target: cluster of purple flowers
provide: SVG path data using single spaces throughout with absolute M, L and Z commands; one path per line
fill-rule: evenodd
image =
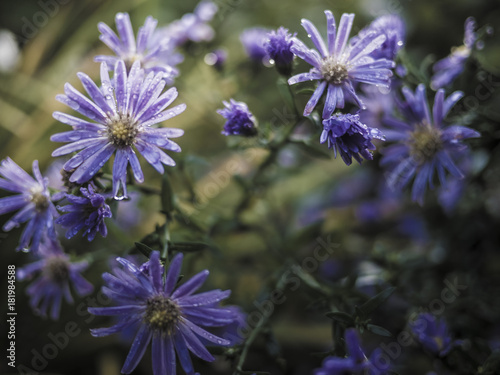
M 138 154 L 160 174 L 165 172 L 164 166 L 176 166 L 175 160 L 167 152 L 181 152 L 180 146 L 172 140 L 185 134 L 182 129 L 159 126 L 186 111 L 186 104 L 172 105 L 178 96 L 177 88 L 171 86 L 178 74 L 183 57 L 179 50 L 183 45 L 212 40 L 215 32 L 208 24 L 217 11 L 217 5 L 203 0 L 193 12 L 166 26 L 158 28 L 158 20 L 148 17 L 135 35 L 128 13 L 117 13 L 115 20 L 117 32 L 104 23 L 99 23 L 100 38 L 115 54 L 95 56 L 95 61 L 100 63 L 100 82 L 96 82 L 83 72 L 77 74 L 87 96 L 68 83 L 56 99 L 80 115 L 56 111 L 52 116 L 72 129 L 52 135 L 51 141 L 65 143 L 52 152 L 53 157 L 70 155 L 63 165 L 67 191 L 53 192 L 35 160 L 30 175 L 8 157 L 0 163 L 0 188 L 14 194 L 0 199 L 0 214 L 18 211 L 2 226 L 5 232 L 26 223 L 16 250 L 30 251 L 37 260 L 18 270 L 18 279 L 25 280 L 39 276 L 27 289 L 32 309 L 55 320 L 59 317 L 62 300 L 73 302 L 70 284 L 81 297 L 92 292 L 93 287 L 81 274 L 90 266 L 87 261 L 73 261 L 58 242 L 55 223 L 67 229 L 65 238 L 70 239 L 80 232 L 92 242 L 99 232 L 103 238 L 107 235 L 106 221 L 112 217 L 111 202 L 128 199 L 128 186 L 146 180 Z M 381 100 L 360 94 L 396 88 L 393 77 L 397 56 L 405 41 L 405 24 L 398 16 L 382 16 L 350 39 L 355 14 L 342 14 L 338 26 L 332 11 L 326 10 L 326 42 L 312 21 L 303 18 L 302 25 L 315 48 L 310 48 L 293 33 L 283 27 L 274 30 L 251 28 L 242 33 L 240 38 L 250 59 L 275 66 L 289 86 L 308 82 L 316 85 L 305 106 L 303 116 L 322 120 L 319 141 L 341 157 L 346 165 L 372 159 L 376 140 L 389 141 L 380 162 L 385 169 L 388 186 L 399 192 L 412 181 L 412 199 L 423 204 L 426 191 L 438 180 L 446 196 L 442 205 L 452 207 L 464 186 L 458 183 L 465 173 L 461 166 L 468 157 L 468 147 L 463 140 L 480 136 L 478 132 L 465 126 L 444 124 L 447 115 L 463 94 L 457 90 L 446 97 L 442 87 L 449 85 L 462 72 L 476 40 L 474 19 L 467 19 L 464 45 L 435 65 L 431 88 L 437 88 L 431 112 L 424 84 L 418 85 L 415 90 L 402 86 L 400 96 L 391 93 Z M 228 298 L 231 291 L 213 290 L 196 294 L 208 277 L 206 269 L 178 286 L 183 258 L 181 252 L 173 257 L 166 273 L 159 251 L 153 251 L 148 261 L 140 265 L 119 256 L 111 273 L 104 273 L 103 293 L 116 304 L 111 307 L 90 307 L 89 312 L 95 315 L 115 316 L 118 320 L 112 327 L 91 330 L 92 336 L 101 337 L 133 328 L 136 334 L 122 370 L 125 375 L 135 370 L 151 341 L 154 374 L 176 374 L 176 357 L 186 374 L 195 374 L 190 353 L 208 362 L 215 359 L 205 346 L 227 346 L 239 344 L 242 338 L 233 333 L 243 324 L 243 313 L 235 306 L 221 306 L 220 302 Z M 366 357 L 355 329 L 346 329 L 345 334 L 347 357 L 327 357 L 315 375 L 354 374 L 385 374 L 390 370 L 378 363 L 379 349 Z M 445 356 L 459 342 L 451 340 L 446 323 L 426 314 L 409 325 L 421 345 L 436 355 Z M 230 99 L 218 113 L 226 119 L 222 135 L 250 137 L 258 134 L 258 121 L 245 103 Z M 308 71 L 292 75 L 297 58 L 310 66 Z M 222 52 L 214 53 L 214 66 L 227 58 Z M 417 321 L 426 321 L 425 328 L 418 328 Z M 105 170 L 111 171 L 111 177 L 103 177 Z

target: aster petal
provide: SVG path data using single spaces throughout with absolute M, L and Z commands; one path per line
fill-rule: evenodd
M 354 14 L 350 14 L 344 13 L 341 18 L 339 25 L 338 33 L 336 37 L 335 50 L 334 56 L 342 56 L 353 24 Z
M 324 58 L 328 56 L 328 52 L 325 45 L 323 40 L 317 29 L 310 21 L 306 19 L 301 19 L 301 23 L 303 27 L 306 31 L 316 47 L 322 56 Z
M 303 42 L 296 38 L 293 38 L 293 44 L 290 49 L 295 55 L 309 64 L 317 68 L 321 67 L 321 62 L 322 60 L 320 56 L 316 51 L 308 49 Z
M 91 314 L 96 315 L 112 316 L 125 315 L 135 314 L 144 309 L 145 308 L 138 305 L 121 305 L 123 306 L 105 307 L 89 307 L 88 310 Z
M 212 334 L 186 319 L 183 319 L 182 323 L 180 324 L 185 324 L 192 331 L 204 339 L 216 344 L 221 345 L 229 345 L 230 343 L 229 341 L 217 336 Z
M 77 90 L 70 84 L 67 82 L 64 86 L 64 90 L 66 95 L 69 100 L 73 101 L 70 106 L 72 108 L 83 115 L 91 119 L 100 123 L 104 123 L 106 119 L 106 113 L 99 107 L 89 99 Z M 68 104 L 69 102 L 63 102 L 64 104 Z M 55 99 L 58 99 L 57 95 Z
M 92 123 L 76 117 L 57 111 L 53 113 L 53 118 L 65 124 L 72 126 L 74 130 L 82 130 L 95 131 L 104 130 L 105 126 L 101 124 Z
M 104 43 L 112 50 L 117 54 L 123 53 L 124 51 L 122 44 L 120 40 L 113 30 L 106 24 L 101 21 L 98 25 L 98 29 L 101 34 L 98 38 Z
M 70 182 L 75 182 L 80 184 L 86 182 L 94 176 L 107 161 L 111 156 L 115 150 L 115 146 L 109 142 L 99 150 L 92 155 L 81 164 L 73 173 L 70 178 Z
M 330 118 L 333 113 L 334 112 L 337 105 L 337 86 L 329 84 L 327 88 L 327 94 L 323 111 L 322 117 L 325 119 Z
M 183 258 L 183 254 L 179 253 L 172 259 L 166 278 L 164 287 L 164 291 L 167 296 L 170 296 L 175 287 L 179 277 L 181 269 Z
M 142 358 L 147 348 L 148 344 L 151 340 L 152 335 L 152 331 L 145 325 L 141 325 L 137 334 L 133 342 L 124 364 L 121 370 L 122 373 L 126 374 L 130 374 L 137 366 L 139 362 Z
M 131 22 L 128 13 L 117 13 L 115 17 L 115 22 L 121 41 L 121 42 L 128 52 L 132 53 L 136 53 L 136 48 L 135 39 Z
M 319 80 L 323 78 L 321 74 L 319 72 L 312 70 L 312 71 L 305 73 L 301 73 L 293 76 L 288 79 L 288 84 L 291 85 L 302 82 L 315 80 Z
M 194 354 L 198 357 L 208 362 L 214 361 L 215 359 L 208 351 L 205 347 L 187 325 L 185 325 L 182 321 L 179 325 L 179 330 L 183 337 L 187 347 Z
M 120 148 L 116 150 L 115 159 L 113 165 L 113 173 L 112 171 L 113 179 L 113 193 L 116 197 L 119 191 L 120 183 L 125 187 L 126 181 L 126 177 L 128 161 L 127 155 L 124 149 Z
M 308 102 L 305 107 L 303 115 L 306 116 L 310 115 L 316 106 L 324 91 L 327 85 L 327 81 L 322 81 L 315 90 L 313 94 Z
M 351 64 L 355 65 L 358 60 L 368 55 L 381 46 L 386 40 L 386 36 L 378 34 L 378 33 L 374 31 L 369 33 L 361 39 L 353 46 L 349 52 L 349 60 Z
M 13 196 L 5 197 L 0 199 L 0 215 L 13 211 L 17 210 L 24 206 L 28 205 L 29 203 L 26 196 L 24 195 L 15 195 L 17 196 Z
M 156 292 L 160 292 L 162 289 L 162 271 L 159 252 L 153 252 L 148 263 L 149 265 L 150 275 Z
M 82 148 L 81 145 L 84 144 L 86 148 L 75 155 L 63 165 L 64 170 L 69 172 L 80 165 L 91 156 L 103 148 L 108 143 L 106 138 L 101 139 L 96 139 L 92 142 L 84 140 L 75 142 L 78 143 L 73 151 L 67 151 L 72 149 L 70 146 L 74 144 L 70 144 L 61 147 L 53 152 L 52 156 L 58 155 L 64 155 Z
M 444 101 L 443 108 L 442 117 L 445 118 L 448 114 L 450 110 L 464 95 L 464 93 L 460 91 L 455 91 Z
M 77 75 L 85 89 L 88 94 L 95 103 L 106 112 L 113 112 L 113 107 L 110 107 L 107 100 L 106 100 L 101 91 L 90 77 L 84 73 L 78 71 Z
M 462 126 L 454 125 L 444 128 L 443 132 L 441 137 L 443 141 L 450 142 L 456 142 L 464 139 L 480 137 L 480 133 L 470 128 Z
M 183 369 L 187 375 L 194 375 L 194 370 L 192 362 L 189 353 L 186 343 L 183 338 L 181 334 L 177 334 L 173 341 L 175 345 L 176 352 L 180 362 Z
M 80 296 L 84 296 L 90 294 L 93 290 L 94 289 L 93 285 L 89 282 L 82 276 L 80 274 L 81 270 L 76 272 L 72 272 L 70 277 L 73 283 L 73 286 L 76 291 Z
M 130 148 L 125 149 L 127 156 L 128 159 L 134 175 L 135 180 L 140 183 L 144 182 L 144 175 L 141 168 L 139 161 L 135 152 L 129 147 Z
M 120 322 L 113 326 L 105 328 L 90 329 L 91 335 L 95 337 L 102 337 L 117 333 L 132 325 L 140 320 L 142 318 L 138 315 L 132 315 L 124 319 L 120 320 Z
M 186 108 L 186 104 L 182 103 L 184 104 L 181 104 L 171 108 L 167 111 L 159 113 L 158 111 L 147 120 L 142 123 L 142 125 L 146 127 L 165 121 L 170 119 L 182 113 Z
M 458 178 L 463 178 L 464 176 L 462 172 L 456 165 L 452 159 L 446 151 L 441 151 L 436 154 L 436 156 L 441 164 L 454 176 Z
M 442 125 L 443 116 L 444 94 L 444 90 L 440 89 L 441 90 L 438 90 L 435 96 L 433 110 L 433 114 L 434 126 L 439 127 L 443 126 Z
M 98 137 L 95 131 L 79 130 L 74 131 L 69 131 L 55 134 L 50 137 L 50 140 L 54 142 L 73 142 L 85 139 L 94 139 Z
M 26 205 L 12 217 L 4 224 L 2 229 L 5 231 L 9 231 L 16 227 L 18 227 L 20 223 L 26 222 L 36 216 L 36 212 L 34 204 L 31 203 Z M 34 222 L 27 224 L 32 229 L 25 233 L 27 235 L 35 229 L 31 227 L 36 223 Z
M 204 270 L 194 276 L 174 291 L 171 298 L 183 298 L 190 295 L 200 288 L 203 284 L 207 278 L 209 274 L 209 270 Z
M 115 93 L 117 105 L 117 109 L 119 113 L 125 113 L 126 111 L 127 98 L 126 91 L 127 75 L 127 71 L 123 60 L 120 60 L 116 63 L 114 71 L 115 89 Z
M 167 107 L 177 98 L 178 94 L 177 90 L 174 86 L 165 92 L 160 96 L 150 105 L 145 106 L 136 116 L 137 121 L 150 120 L 154 116 L 165 109 Z
M 31 176 L 23 169 L 18 165 L 9 157 L 7 157 L 1 162 L 0 167 L 0 175 L 9 180 L 17 182 L 21 186 L 25 186 L 23 187 L 30 188 L 35 182 L 32 176 Z
M 335 19 L 331 11 L 329 10 L 325 10 L 325 14 L 327 19 L 327 31 L 328 49 L 329 55 L 333 55 L 334 53 L 335 44 L 336 36 L 336 26 Z
M 198 305 L 196 306 L 201 306 L 213 304 L 218 302 L 224 299 L 228 298 L 231 293 L 230 290 L 223 291 L 219 290 L 214 290 L 212 291 L 206 292 L 181 298 L 178 302 L 180 307 L 187 306 L 185 307 L 193 306 Z
M 365 356 L 360 346 L 360 342 L 356 330 L 351 328 L 345 331 L 345 340 L 347 351 L 354 362 L 362 362 L 365 360 Z
M 107 140 L 105 137 L 99 137 L 101 138 L 85 139 L 79 140 L 66 145 L 62 146 L 58 148 L 52 152 L 52 156 L 55 157 L 61 156 L 86 148 L 95 147 L 99 145 L 104 146 Z M 57 140 L 57 133 L 50 138 L 55 137 Z
M 148 46 L 147 44 L 149 39 L 153 33 L 157 25 L 157 20 L 150 16 L 148 16 L 145 21 L 144 25 L 140 27 L 137 36 L 137 53 L 141 54 L 145 51 Z
M 413 185 L 412 190 L 412 200 L 417 202 L 421 205 L 423 205 L 423 200 L 426 189 L 427 182 L 429 178 L 429 174 L 433 172 L 432 171 L 429 163 L 424 163 L 421 167 L 416 175 Z
M 18 278 L 21 282 L 22 281 L 28 278 L 31 278 L 35 272 L 39 271 L 44 267 L 46 260 L 42 259 L 35 262 L 29 264 L 17 270 L 16 274 L 17 280 Z

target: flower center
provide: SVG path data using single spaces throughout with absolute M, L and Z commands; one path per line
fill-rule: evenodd
M 45 274 L 52 280 L 57 283 L 61 284 L 68 280 L 69 276 L 69 264 L 67 260 L 63 257 L 55 256 L 48 259 L 44 269 Z
M 115 145 L 120 148 L 132 145 L 135 141 L 138 134 L 139 134 L 140 130 L 138 123 L 128 115 L 119 115 L 114 117 L 110 119 L 107 130 L 107 134 L 109 141 Z
M 145 322 L 150 325 L 154 329 L 159 330 L 171 334 L 175 325 L 179 320 L 181 316 L 180 314 L 180 310 L 176 303 L 169 298 L 159 295 L 157 295 L 147 300 L 147 306 L 144 318 Z
M 41 186 L 37 186 L 30 190 L 31 195 L 29 200 L 35 204 L 36 211 L 41 212 L 45 211 L 49 206 L 49 198 L 44 194 L 43 189 Z
M 417 130 L 411 133 L 409 146 L 410 148 L 410 154 L 418 164 L 422 164 L 433 159 L 437 153 L 442 149 L 441 131 L 426 122 L 417 126 Z
M 346 65 L 340 63 L 336 60 L 331 57 L 328 57 L 324 59 L 320 69 L 320 71 L 325 80 L 332 84 L 339 85 L 343 83 L 348 77 L 348 70 Z

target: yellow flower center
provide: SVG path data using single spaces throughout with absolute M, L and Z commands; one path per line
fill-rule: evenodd
M 147 302 L 147 306 L 144 318 L 145 322 L 150 325 L 153 329 L 168 333 L 169 335 L 173 333 L 173 329 L 180 319 L 181 315 L 180 310 L 177 304 L 169 298 L 159 295 L 150 298 Z
M 123 147 L 130 146 L 136 141 L 136 137 L 140 131 L 140 127 L 137 122 L 128 115 L 121 115 L 117 116 L 113 116 L 108 123 L 107 134 L 109 141 L 118 147 Z
M 46 275 L 49 278 L 55 282 L 61 284 L 68 280 L 69 276 L 69 264 L 67 259 L 59 256 L 55 256 L 48 259 L 43 271 Z
M 346 65 L 339 62 L 335 59 L 330 56 L 323 60 L 320 71 L 325 80 L 332 84 L 339 85 L 343 83 L 348 77 L 348 69 Z
M 418 164 L 422 164 L 433 159 L 438 152 L 442 149 L 443 145 L 441 138 L 441 131 L 437 128 L 432 126 L 426 122 L 417 125 L 417 130 L 413 131 L 410 136 L 409 146 L 410 148 L 410 154 Z
M 43 193 L 43 187 L 39 186 L 35 186 L 37 187 L 32 188 L 30 192 L 31 193 L 30 200 L 30 201 L 34 203 L 37 211 L 42 212 L 46 210 L 49 206 L 49 197 Z

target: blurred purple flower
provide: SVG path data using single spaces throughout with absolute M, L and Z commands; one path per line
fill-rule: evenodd
M 453 48 L 450 55 L 436 62 L 433 67 L 434 74 L 431 81 L 431 87 L 436 90 L 443 87 L 447 86 L 453 82 L 456 78 L 464 69 L 466 61 L 469 57 L 477 37 L 474 30 L 476 27 L 476 23 L 474 17 L 468 17 L 465 22 L 465 28 L 464 43 L 462 46 Z
M 54 217 L 58 216 L 57 211 L 51 200 L 50 194 L 48 190 L 48 180 L 42 176 L 40 172 L 37 159 L 33 162 L 32 167 L 34 178 L 26 172 L 8 157 L 0 163 L 0 184 L 0 188 L 17 194 L 0 199 L 0 214 L 3 214 L 14 211 L 19 211 L 4 224 L 2 230 L 9 231 L 23 223 L 28 222 L 21 235 L 20 241 L 16 250 L 30 250 L 33 252 L 37 252 L 44 233 L 55 240 L 56 234 L 54 228 Z
M 71 238 L 77 234 L 80 230 L 83 230 L 83 237 L 87 236 L 88 240 L 92 242 L 98 231 L 103 237 L 107 237 L 107 228 L 104 219 L 112 216 L 111 210 L 105 201 L 105 197 L 95 192 L 94 188 L 90 183 L 87 188 L 79 188 L 82 196 L 78 196 L 67 194 L 66 197 L 69 203 L 68 205 L 58 207 L 58 211 L 66 213 L 56 220 L 56 223 L 61 225 L 65 228 L 69 228 L 66 234 L 66 238 Z
M 464 178 L 463 174 L 454 161 L 468 148 L 461 140 L 480 136 L 479 132 L 466 127 L 455 125 L 444 127 L 443 120 L 456 102 L 463 96 L 462 92 L 454 92 L 445 101 L 444 90 L 440 90 L 436 93 L 431 119 L 431 114 L 427 102 L 425 86 L 421 83 L 414 93 L 406 87 L 402 89 L 405 100 L 399 103 L 399 108 L 403 118 L 390 118 L 385 121 L 386 125 L 395 130 L 387 136 L 388 140 L 397 142 L 382 150 L 381 165 L 389 169 L 387 180 L 388 185 L 393 189 L 400 190 L 414 178 L 412 193 L 413 200 L 423 204 L 424 196 L 428 185 L 433 188 L 433 180 L 436 171 L 441 185 L 446 183 L 445 169 L 453 176 L 457 178 Z
M 162 72 L 163 74 L 162 78 L 166 80 L 169 84 L 173 83 L 175 77 L 179 74 L 177 69 L 173 66 L 179 61 L 174 60 L 170 57 L 173 53 L 174 46 L 168 38 L 157 40 L 153 40 L 157 24 L 157 20 L 150 16 L 146 18 L 144 25 L 140 28 L 137 34 L 137 42 L 134 36 L 132 25 L 128 13 L 116 13 L 115 21 L 119 36 L 106 24 L 102 22 L 98 24 L 98 28 L 101 33 L 100 40 L 106 44 L 115 54 L 115 56 L 103 55 L 98 55 L 93 59 L 97 62 L 106 62 L 109 69 L 113 69 L 119 60 L 123 60 L 128 70 L 130 70 L 134 62 L 139 61 L 143 69 L 148 73 L 151 71 L 155 73 Z
M 295 32 L 292 36 L 285 27 L 281 27 L 274 31 L 274 30 L 267 34 L 267 39 L 265 42 L 264 46 L 269 57 L 274 63 L 279 73 L 288 76 L 291 74 L 294 55 L 291 49 L 296 34 Z
M 201 1 L 197 6 L 193 13 L 186 13 L 181 19 L 173 21 L 168 25 L 159 29 L 154 37 L 156 40 L 167 40 L 171 42 L 174 47 L 179 47 L 190 41 L 197 43 L 213 40 L 215 33 L 213 29 L 210 25 L 206 24 L 213 19 L 218 9 L 217 5 L 211 1 Z
M 372 142 L 373 139 L 384 139 L 383 135 L 378 129 L 370 128 L 363 124 L 359 120 L 359 115 L 343 114 L 338 114 L 322 121 L 324 128 L 320 138 L 320 143 L 324 143 L 328 141 L 328 148 L 333 149 L 336 157 L 338 151 L 346 165 L 352 164 L 352 158 L 361 163 L 363 158 L 371 161 L 373 157 L 369 150 L 376 149 Z
M 363 37 L 359 37 L 355 43 L 348 43 L 348 38 L 353 24 L 354 14 L 343 14 L 337 31 L 333 14 L 329 10 L 325 11 L 327 19 L 327 29 L 328 41 L 326 46 L 317 28 L 309 21 L 303 18 L 302 24 L 319 52 L 308 48 L 300 40 L 295 39 L 292 48 L 293 53 L 314 67 L 307 73 L 296 74 L 287 81 L 290 85 L 306 81 L 318 80 L 319 84 L 314 93 L 306 105 L 303 116 L 309 116 L 326 90 L 327 92 L 322 116 L 325 120 L 332 115 L 336 108 L 344 108 L 345 96 L 349 97 L 361 108 L 366 108 L 356 93 L 353 86 L 353 82 L 360 82 L 382 86 L 389 87 L 392 74 L 391 68 L 395 66 L 393 61 L 385 59 L 375 59 L 369 55 L 386 41 L 385 35 L 372 31 L 367 33 Z
M 345 374 L 366 375 L 383 375 L 388 373 L 388 369 L 387 362 L 378 360 L 383 354 L 381 349 L 378 349 L 372 352 L 370 358 L 367 358 L 360 345 L 360 341 L 356 331 L 354 328 L 350 328 L 345 331 L 345 342 L 348 356 L 344 358 L 338 357 L 328 357 L 324 360 L 321 368 L 317 369 L 312 373 L 315 375 L 341 375 Z M 381 362 L 384 362 L 385 366 L 383 366 Z
M 384 15 L 377 18 L 367 27 L 362 30 L 358 35 L 360 39 L 373 32 L 379 35 L 385 35 L 387 40 L 378 48 L 371 52 L 370 56 L 376 59 L 384 58 L 390 60 L 395 60 L 398 52 L 404 46 L 406 33 L 405 24 L 401 17 L 393 14 Z M 356 43 L 358 41 L 353 38 Z
M 47 237 L 40 243 L 39 260 L 34 262 L 17 270 L 17 278 L 20 280 L 32 279 L 37 273 L 39 276 L 26 290 L 30 298 L 30 305 L 34 310 L 39 312 L 42 316 L 46 317 L 50 308 L 50 318 L 54 320 L 58 320 L 62 303 L 63 296 L 68 303 L 73 303 L 69 285 L 71 284 L 79 296 L 89 295 L 93 290 L 93 286 L 85 279 L 81 276 L 81 272 L 88 268 L 88 262 L 84 261 L 74 263 L 70 262 L 69 258 L 63 251 L 58 242 Z
M 268 34 L 270 30 L 260 27 L 255 27 L 244 30 L 240 35 L 240 40 L 248 56 L 253 60 L 259 63 L 267 63 L 269 60 L 269 56 L 266 49 L 265 45 L 268 38 Z
M 89 312 L 95 315 L 119 316 L 119 323 L 109 328 L 91 329 L 92 336 L 101 337 L 119 332 L 134 324 L 138 324 L 138 331 L 121 371 L 125 374 L 131 373 L 136 367 L 146 351 L 148 344 L 152 341 L 153 374 L 159 375 L 176 373 L 176 351 L 182 367 L 187 374 L 194 373 L 189 351 L 205 361 L 213 361 L 214 357 L 208 351 L 199 339 L 207 340 L 215 345 L 230 345 L 229 341 L 208 332 L 200 327 L 220 327 L 230 325 L 235 319 L 233 310 L 217 306 L 219 302 L 229 297 L 230 291 L 215 290 L 198 294 L 194 294 L 201 286 L 209 274 L 207 270 L 200 272 L 180 286 L 176 288 L 181 269 L 183 255 L 179 254 L 173 258 L 165 279 L 158 251 L 154 251 L 150 259 L 140 268 L 124 258 L 116 258 L 123 268 L 114 268 L 114 275 L 107 273 L 102 275 L 106 285 L 103 289 L 104 293 L 118 304 L 114 307 L 90 307 Z
M 249 111 L 248 107 L 244 102 L 240 102 L 230 99 L 230 102 L 223 101 L 225 108 L 216 111 L 227 120 L 224 126 L 222 134 L 227 136 L 231 135 L 252 136 L 257 133 L 256 126 L 256 120 L 252 113 Z
M 458 345 L 462 342 L 457 340 L 452 340 L 451 336 L 450 336 L 446 322 L 443 318 L 438 319 L 433 315 L 429 313 L 421 313 L 413 320 L 409 322 L 410 329 L 422 346 L 434 354 L 441 356 L 441 357 L 447 355 L 454 346 Z
M 172 128 L 157 128 L 152 126 L 176 116 L 185 110 L 185 104 L 181 104 L 169 109 L 166 108 L 176 99 L 178 94 L 176 88 L 171 88 L 161 94 L 166 84 L 161 71 L 156 74 L 150 72 L 145 78 L 145 73 L 140 67 L 139 61 L 134 63 L 128 74 L 124 63 L 121 59 L 115 66 L 114 80 L 110 81 L 106 63 L 101 63 L 101 81 L 102 85 L 101 89 L 84 73 L 77 74 L 92 100 L 83 95 L 67 82 L 65 86 L 65 95 L 58 95 L 56 99 L 88 118 L 93 122 L 55 111 L 53 117 L 57 120 L 73 127 L 72 131 L 56 134 L 51 137 L 52 141 L 70 143 L 55 150 L 51 156 L 60 156 L 80 151 L 64 164 L 64 169 L 71 174 L 69 181 L 82 184 L 90 180 L 115 152 L 113 168 L 113 193 L 116 199 L 122 199 L 127 196 L 126 181 L 128 164 L 130 164 L 135 179 L 139 182 L 144 182 L 144 177 L 139 161 L 133 147 L 160 173 L 164 172 L 163 164 L 173 166 L 176 162 L 160 149 L 180 152 L 180 147 L 170 139 L 183 135 L 183 130 Z M 118 197 L 121 184 L 123 195 Z

